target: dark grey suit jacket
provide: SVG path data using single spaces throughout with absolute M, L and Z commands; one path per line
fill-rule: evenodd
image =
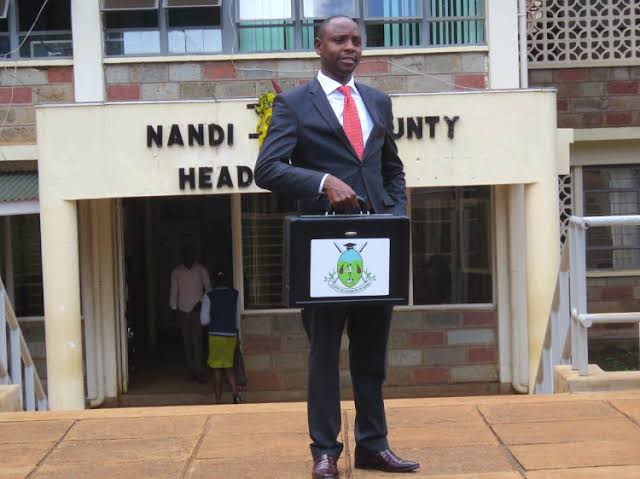
M 373 121 L 373 127 L 365 147 L 362 162 L 357 156 L 335 114 L 319 82 L 315 79 L 309 83 L 277 96 L 273 108 L 273 114 L 268 134 L 262 146 L 255 168 L 255 181 L 259 187 L 299 198 L 301 212 L 314 213 L 326 210 L 328 205 L 324 198 L 318 199 L 318 188 L 324 174 L 328 173 L 337 177 L 353 188 L 356 194 L 368 200 L 376 213 L 406 214 L 406 187 L 402 162 L 398 156 L 393 134 L 391 101 L 387 95 L 365 85 L 356 83 L 357 88 Z

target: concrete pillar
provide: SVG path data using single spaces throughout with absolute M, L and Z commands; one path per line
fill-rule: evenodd
M 499 375 L 501 384 L 512 384 L 512 331 L 510 301 L 509 262 L 509 222 L 508 209 L 509 185 L 496 185 L 494 189 L 494 245 L 493 258 L 495 258 L 495 266 L 494 270 L 496 275 L 494 297 L 494 301 L 497 305 L 499 361 Z
M 40 205 L 44 297 L 47 356 L 47 372 L 49 405 L 52 410 L 84 409 L 84 388 L 79 274 L 78 235 L 76 203 L 50 197 L 41 188 Z
M 548 176 L 533 184 L 525 185 L 525 191 L 527 268 L 529 335 L 529 391 L 533 391 L 555 289 L 560 263 L 560 239 L 558 185 L 554 156 L 550 154 L 549 158 L 540 158 L 540 161 L 552 162 L 548 169 Z
M 104 101 L 105 95 L 104 77 L 102 61 L 103 53 L 102 29 L 99 0 L 71 0 L 74 67 L 74 89 L 76 102 L 89 102 Z
M 517 1 L 487 0 L 486 4 L 487 24 L 487 41 L 489 48 L 489 88 L 494 89 L 516 88 L 520 87 L 519 74 L 518 27 Z

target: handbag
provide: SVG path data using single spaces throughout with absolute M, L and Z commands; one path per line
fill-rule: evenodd
M 247 380 L 243 357 L 241 350 L 241 346 L 239 336 L 234 353 L 233 368 L 237 386 L 245 387 L 247 384 Z

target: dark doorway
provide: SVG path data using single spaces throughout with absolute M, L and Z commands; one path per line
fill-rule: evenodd
M 129 379 L 128 392 L 122 396 L 121 406 L 133 406 L 174 404 L 194 404 L 211 402 L 212 387 L 207 369 L 207 383 L 199 383 L 190 379 L 184 353 L 181 332 L 169 306 L 170 280 L 172 269 L 181 263 L 181 248 L 186 243 L 193 247 L 196 260 L 206 268 L 211 279 L 221 270 L 229 280 L 233 280 L 232 238 L 230 200 L 228 196 L 204 196 L 130 199 L 123 200 L 124 253 L 126 289 L 125 293 L 127 325 L 134 334 L 129 340 L 128 375 Z M 203 361 L 206 361 L 206 331 L 202 329 Z

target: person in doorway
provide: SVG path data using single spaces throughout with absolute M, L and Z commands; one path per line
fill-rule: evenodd
M 239 328 L 240 309 L 238 304 L 239 298 L 238 290 L 226 286 L 223 272 L 217 272 L 215 280 L 215 288 L 203 296 L 200 321 L 203 326 L 208 326 L 209 346 L 208 366 L 213 369 L 214 394 L 217 404 L 222 403 L 222 377 L 224 373 L 231 387 L 233 405 L 241 402 L 233 369 L 234 355 L 237 345 L 237 336 Z
M 371 212 L 405 215 L 407 199 L 403 165 L 398 156 L 393 134 L 391 102 L 388 95 L 352 80 L 362 52 L 362 37 L 357 24 L 346 15 L 327 18 L 319 27 L 314 47 L 321 60 L 321 69 L 316 78 L 307 84 L 277 96 L 274 103 L 270 129 L 259 154 L 255 169 L 256 184 L 265 189 L 298 197 L 301 211 L 308 214 L 324 213 L 330 207 L 344 211 L 359 210 L 357 196 L 361 197 Z M 420 468 L 418 463 L 401 459 L 389 449 L 382 390 L 385 373 L 385 360 L 392 310 L 389 306 L 356 307 L 327 306 L 304 308 L 302 312 L 303 325 L 310 341 L 308 403 L 308 417 L 313 461 L 312 478 L 327 479 L 338 477 L 337 462 L 344 446 L 337 440 L 341 425 L 339 378 L 339 350 L 345 323 L 350 341 L 349 351 L 351 375 L 356 408 L 355 429 L 355 467 L 393 472 L 409 472 Z
M 182 263 L 174 268 L 171 274 L 170 299 L 170 306 L 173 311 L 182 334 L 185 356 L 190 379 L 203 383 L 206 381 L 202 356 L 202 329 L 199 319 L 200 305 L 203 294 L 211 290 L 210 279 L 206 268 L 195 260 L 194 248 L 190 245 L 184 245 L 181 251 Z

